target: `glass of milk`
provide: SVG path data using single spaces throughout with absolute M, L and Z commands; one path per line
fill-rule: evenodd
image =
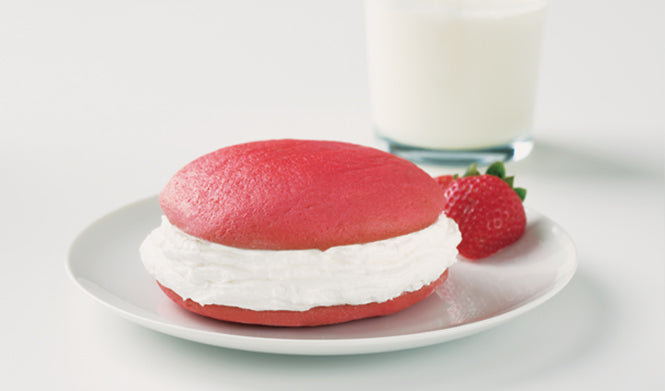
M 378 137 L 386 141 L 391 152 L 418 162 L 452 165 L 517 160 L 528 155 L 532 147 L 532 120 L 544 16 L 547 0 L 365 0 L 367 42 L 372 120 Z

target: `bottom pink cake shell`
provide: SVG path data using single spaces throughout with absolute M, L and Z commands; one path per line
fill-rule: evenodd
M 439 286 L 446 280 L 448 273 L 447 269 L 438 279 L 416 291 L 404 293 L 397 297 L 384 302 L 376 302 L 359 305 L 340 305 L 315 307 L 305 311 L 274 310 L 258 311 L 223 305 L 202 305 L 190 299 L 185 300 L 172 290 L 158 283 L 160 287 L 170 299 L 183 308 L 194 313 L 211 318 L 238 323 L 288 327 L 318 326 L 323 325 L 341 323 L 359 319 L 388 315 L 396 313 L 407 308 L 429 296 Z

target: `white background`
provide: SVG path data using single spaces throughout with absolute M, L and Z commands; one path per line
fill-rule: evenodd
M 297 0 L 191 1 L 61 1 L 3 2 L 0 6 L 0 247 L 1 264 L 0 383 L 3 389 L 112 390 L 251 389 L 461 389 L 465 390 L 664 389 L 665 345 L 665 204 L 663 149 L 665 125 L 665 7 L 662 1 L 554 0 L 548 16 L 536 117 L 536 149 L 526 160 L 508 165 L 520 185 L 530 188 L 526 204 L 560 223 L 576 241 L 580 265 L 578 273 L 564 291 L 543 306 L 491 331 L 449 343 L 402 352 L 348 357 L 296 357 L 241 352 L 192 343 L 150 331 L 119 318 L 83 294 L 66 276 L 64 265 L 70 243 L 91 221 L 123 205 L 157 193 L 176 169 L 202 153 L 240 141 L 284 137 L 326 138 L 374 144 L 369 118 L 362 3 L 358 0 L 314 1 Z

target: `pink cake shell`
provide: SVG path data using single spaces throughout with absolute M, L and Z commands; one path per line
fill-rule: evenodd
M 318 326 L 346 322 L 366 318 L 389 315 L 403 310 L 426 298 L 445 281 L 448 275 L 447 269 L 438 279 L 416 291 L 404 293 L 397 297 L 381 303 L 377 302 L 359 305 L 340 305 L 315 307 L 305 311 L 257 311 L 236 307 L 220 305 L 201 305 L 190 299 L 184 300 L 180 296 L 170 289 L 158 284 L 168 297 L 184 309 L 203 316 L 220 320 L 248 324 L 291 327 Z
M 223 148 L 196 159 L 176 173 L 160 194 L 160 205 L 169 221 L 188 234 L 208 241 L 239 248 L 279 250 L 292 249 L 325 249 L 335 246 L 376 241 L 414 232 L 433 224 L 442 212 L 444 201 L 443 192 L 434 179 L 411 162 L 376 149 L 342 142 L 285 139 L 253 142 Z

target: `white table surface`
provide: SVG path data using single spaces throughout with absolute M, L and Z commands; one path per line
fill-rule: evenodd
M 299 137 L 337 139 L 373 145 L 368 111 L 361 2 L 357 0 L 133 1 L 66 1 L 2 2 L 0 7 L 0 257 L 5 270 L 0 276 L 3 320 L 0 327 L 0 388 L 10 390 L 184 390 L 346 389 L 573 390 L 665 390 L 665 237 L 664 210 L 665 8 L 662 1 L 554 0 L 547 25 L 536 119 L 536 149 L 526 160 L 508 165 L 520 185 L 530 188 L 526 204 L 558 222 L 575 240 L 580 264 L 576 276 L 559 295 L 535 310 L 492 330 L 445 344 L 393 353 L 335 357 L 284 356 L 236 351 L 176 339 L 127 322 L 88 297 L 68 278 L 64 266 L 70 241 L 93 220 L 132 201 L 157 193 L 175 170 L 198 155 L 231 143 L 266 138 Z

